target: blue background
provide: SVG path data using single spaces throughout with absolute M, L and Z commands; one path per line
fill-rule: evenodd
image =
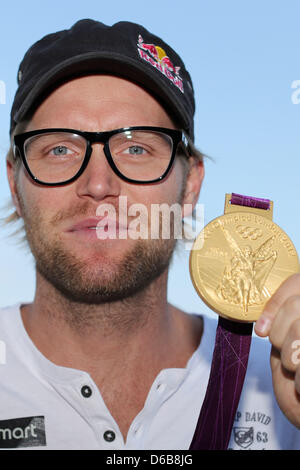
M 0 79 L 6 84 L 6 104 L 0 104 L 0 203 L 2 208 L 10 198 L 6 177 L 5 158 L 8 147 L 9 114 L 16 87 L 16 76 L 19 64 L 28 48 L 45 34 L 69 27 L 80 18 L 91 18 L 110 24 L 124 19 L 140 23 L 172 45 L 182 57 L 193 79 L 197 105 L 195 121 L 197 147 L 215 159 L 206 163 L 206 176 L 199 202 L 205 205 L 205 223 L 223 213 L 225 193 L 235 192 L 274 200 L 274 219 L 291 237 L 298 251 L 300 250 L 300 227 L 298 212 L 300 186 L 299 139 L 300 105 L 292 102 L 292 83 L 300 78 L 299 52 L 300 48 L 300 34 L 299 29 L 300 1 L 254 0 L 250 1 L 218 0 L 203 1 L 199 0 L 154 0 L 150 2 L 134 0 L 105 2 L 100 0 L 52 0 L 15 2 L 2 2 L 0 8 Z M 7 237 L 8 230 L 0 229 L 0 306 L 31 300 L 34 294 L 34 265 L 28 249 L 17 245 L 15 239 Z M 188 253 L 184 250 L 175 256 L 170 273 L 169 300 L 187 311 L 210 312 L 196 294 L 189 278 Z

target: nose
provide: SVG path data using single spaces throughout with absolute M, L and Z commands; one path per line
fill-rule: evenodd
M 77 193 L 80 198 L 90 198 L 99 201 L 104 199 L 110 196 L 115 197 L 120 195 L 121 180 L 112 170 L 107 160 L 103 150 L 103 144 L 92 144 L 92 151 L 89 162 L 82 175 L 77 179 Z

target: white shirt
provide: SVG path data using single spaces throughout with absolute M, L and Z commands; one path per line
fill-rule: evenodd
M 106 406 L 98 389 L 88 373 L 80 370 L 57 366 L 44 357 L 31 341 L 23 325 L 19 305 L 0 310 L 0 448 L 60 449 L 73 450 L 83 449 L 116 450 L 181 450 L 188 449 L 192 439 L 207 386 L 214 344 L 217 321 L 204 316 L 204 331 L 200 345 L 188 362 L 186 368 L 163 369 L 153 383 L 143 408 L 132 422 L 125 443 L 117 424 Z M 270 348 L 268 341 L 253 337 L 245 383 L 236 416 L 229 448 L 234 449 L 300 449 L 300 433 L 285 417 L 280 410 L 273 395 L 269 362 Z

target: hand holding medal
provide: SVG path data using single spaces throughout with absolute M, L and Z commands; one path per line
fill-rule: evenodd
M 190 449 L 227 449 L 233 422 L 246 371 L 251 340 L 253 322 L 259 319 L 267 302 L 280 286 L 285 281 L 292 275 L 299 272 L 299 261 L 294 245 L 287 235 L 272 221 L 273 205 L 271 201 L 233 194 L 226 195 L 224 215 L 210 222 L 197 237 L 190 255 L 190 272 L 195 289 L 203 301 L 220 316 L 216 336 L 216 340 L 209 381 L 206 394 Z

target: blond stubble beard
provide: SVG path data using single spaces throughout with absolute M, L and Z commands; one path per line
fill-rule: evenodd
M 95 267 L 95 262 L 90 263 L 80 260 L 75 254 L 68 250 L 58 238 L 54 239 L 47 236 L 47 228 L 40 213 L 35 209 L 33 214 L 29 214 L 24 204 L 20 199 L 27 241 L 35 259 L 36 269 L 39 274 L 56 292 L 68 313 L 64 319 L 71 327 L 77 330 L 94 326 L 98 323 L 109 325 L 107 329 L 120 328 L 125 331 L 142 324 L 147 320 L 142 305 L 147 303 L 148 308 L 153 301 L 153 296 L 162 294 L 154 286 L 156 279 L 160 282 L 160 278 L 168 269 L 176 244 L 175 239 L 136 240 L 133 247 L 119 260 L 113 259 L 112 264 L 108 268 L 107 263 Z M 77 215 L 90 213 L 87 208 L 88 204 L 84 204 L 75 211 Z M 68 213 L 60 213 L 53 219 L 54 224 L 65 219 Z M 102 305 L 101 313 L 102 317 L 99 317 L 99 305 Z M 125 315 L 125 311 L 132 311 L 131 315 Z M 130 304 L 137 308 L 129 308 Z

